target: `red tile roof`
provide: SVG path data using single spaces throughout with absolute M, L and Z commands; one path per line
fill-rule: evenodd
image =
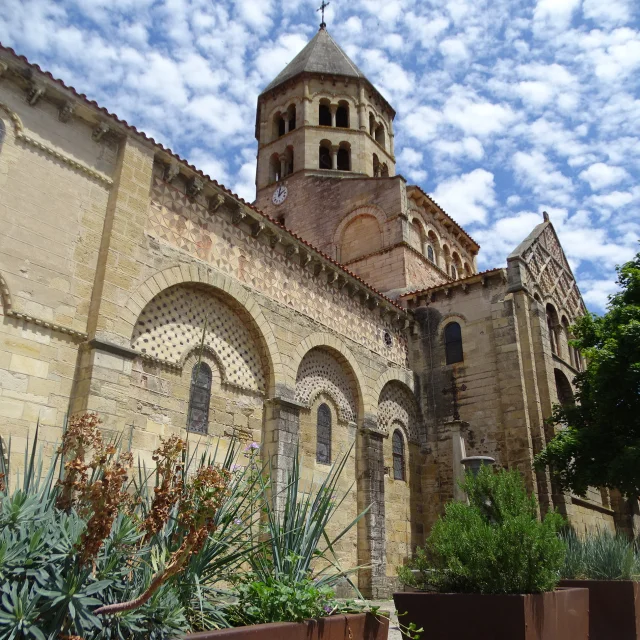
M 423 289 L 408 292 L 399 296 L 399 298 L 405 298 L 413 296 L 422 295 L 426 293 L 441 289 L 453 287 L 475 278 L 500 272 L 504 270 L 504 268 L 500 267 L 490 269 L 473 274 L 464 278 L 462 278 Z
M 364 286 L 391 304 L 399 310 L 405 313 L 405 309 L 373 287 L 361 278 L 301 237 L 280 224 L 276 220 L 260 210 L 252 204 L 247 202 L 236 194 L 171 150 L 120 118 L 89 98 L 84 94 L 79 92 L 73 87 L 56 78 L 49 72 L 42 69 L 39 65 L 32 63 L 24 56 L 18 54 L 11 48 L 0 44 L 0 51 L 5 51 L 45 76 L 65 90 L 70 92 L 85 103 L 140 137 L 149 142 L 182 163 L 201 176 L 211 182 L 223 191 L 277 226 L 310 249 L 324 258 L 356 280 Z

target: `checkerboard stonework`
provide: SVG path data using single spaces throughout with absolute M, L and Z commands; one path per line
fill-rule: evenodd
M 236 436 L 261 443 L 261 456 L 272 461 L 276 483 L 281 481 L 299 445 L 307 479 L 328 472 L 326 461 L 356 442 L 342 482 L 351 492 L 333 527 L 342 528 L 368 503 L 373 506 L 336 551 L 345 564 L 371 564 L 357 578 L 366 595 L 384 597 L 396 586 L 396 567 L 406 561 L 456 491 L 461 453 L 492 456 L 499 465 L 519 468 L 544 509 L 555 506 L 579 528 L 632 528 L 622 498 L 594 488 L 584 500 L 554 492 L 548 476 L 532 473 L 531 460 L 551 435 L 544 421 L 559 398 L 571 393 L 571 381 L 583 362 L 568 343 L 568 326 L 586 309 L 551 222 L 545 218 L 508 258 L 506 267 L 477 273 L 478 245 L 439 205 L 395 170 L 393 109 L 323 28 L 305 49 L 258 98 L 256 135 L 258 146 L 256 205 L 246 203 L 174 154 L 6 48 L 0 51 L 0 436 L 12 439 L 12 474 L 23 464 L 20 453 L 40 423 L 40 436 L 52 452 L 68 414 L 97 411 L 105 429 L 126 435 L 123 441 L 146 463 L 163 436 L 186 433 L 196 364 L 204 361 L 209 372 L 199 393 L 209 394 L 209 406 L 199 408 L 203 441 Z M 454 322 L 460 326 L 463 359 L 449 362 L 444 327 Z M 452 398 L 441 393 L 453 378 L 467 389 L 459 397 L 460 420 L 453 420 Z M 323 454 L 317 456 L 319 414 L 323 416 Z

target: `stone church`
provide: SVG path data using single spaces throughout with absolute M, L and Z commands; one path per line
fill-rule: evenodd
M 146 461 L 163 436 L 188 433 L 200 443 L 236 436 L 261 443 L 261 455 L 273 465 L 275 481 L 282 483 L 299 446 L 307 479 L 317 478 L 354 443 L 341 485 L 349 492 L 334 528 L 344 526 L 369 504 L 371 509 L 339 546 L 339 556 L 345 566 L 370 565 L 357 576 L 363 594 L 386 596 L 396 584 L 396 570 L 424 540 L 446 501 L 457 495 L 465 457 L 490 456 L 500 466 L 520 469 L 543 511 L 556 506 L 577 527 L 632 527 L 634 516 L 618 495 L 594 489 L 584 498 L 558 493 L 546 474 L 532 471 L 532 459 L 552 434 L 545 422 L 555 403 L 573 402 L 572 379 L 584 361 L 568 343 L 570 325 L 586 309 L 552 224 L 545 216 L 499 268 L 477 272 L 478 243 L 419 186 L 408 184 L 394 165 L 394 110 L 322 26 L 316 35 L 258 97 L 256 115 L 257 160 L 256 201 L 251 205 L 154 140 L 6 47 L 0 50 L 0 436 L 22 453 L 39 423 L 42 442 L 52 452 L 68 415 L 89 410 L 100 414 L 105 430 L 121 434 L 123 444 Z M 20 470 L 22 456 L 11 454 L 11 473 Z

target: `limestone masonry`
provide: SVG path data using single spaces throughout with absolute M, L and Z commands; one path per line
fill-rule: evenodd
M 341 486 L 351 490 L 333 527 L 345 527 L 365 506 L 373 505 L 354 531 L 342 540 L 337 554 L 346 565 L 371 565 L 357 576 L 363 593 L 375 597 L 387 596 L 397 583 L 396 570 L 422 542 L 446 501 L 457 495 L 465 456 L 488 455 L 500 466 L 520 469 L 543 511 L 556 506 L 577 527 L 637 528 L 637 509 L 612 492 L 593 488 L 585 499 L 559 493 L 546 474 L 532 471 L 532 459 L 552 434 L 545 422 L 554 404 L 573 402 L 572 380 L 584 361 L 569 344 L 569 327 L 586 308 L 550 220 L 544 219 L 508 258 L 506 267 L 477 273 L 478 244 L 417 185 L 408 185 L 394 164 L 394 110 L 323 28 L 258 98 L 256 120 L 258 155 L 255 204 L 246 203 L 179 157 L 9 49 L 0 48 L 0 433 L 5 443 L 11 438 L 11 474 L 19 473 L 26 444 L 33 439 L 38 422 L 46 455 L 59 443 L 66 416 L 88 410 L 99 413 L 106 431 L 122 435 L 122 444 L 147 461 L 163 436 L 191 432 L 192 443 L 237 437 L 260 443 L 263 457 L 272 461 L 276 482 L 282 483 L 299 445 L 308 480 L 326 473 L 331 462 L 355 442 Z

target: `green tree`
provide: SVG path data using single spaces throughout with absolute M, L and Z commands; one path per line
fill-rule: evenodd
M 549 422 L 562 427 L 536 459 L 536 467 L 541 468 L 549 467 L 561 488 L 583 495 L 589 486 L 616 488 L 629 497 L 640 495 L 640 252 L 634 259 L 617 268 L 620 291 L 610 297 L 606 313 L 602 316 L 588 314 L 578 320 L 573 330 L 574 337 L 573 346 L 581 350 L 588 363 L 585 371 L 578 374 L 575 380 L 577 402 L 575 406 L 557 406 Z

